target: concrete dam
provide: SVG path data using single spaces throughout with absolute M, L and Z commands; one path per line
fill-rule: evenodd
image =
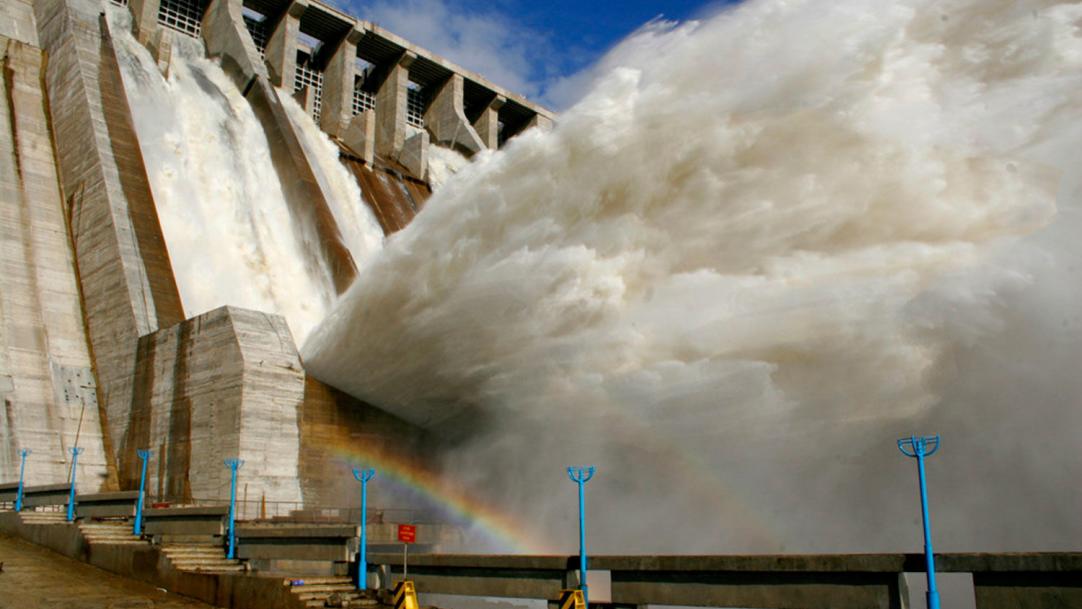
M 80 492 L 136 489 L 140 478 L 138 450 L 150 450 L 147 500 L 177 504 L 228 500 L 230 479 L 222 459 L 243 459 L 243 508 L 250 517 L 353 507 L 359 500 L 349 466 L 359 461 L 393 463 L 407 480 L 436 476 L 432 455 L 439 444 L 422 429 L 311 378 L 306 372 L 297 347 L 382 241 L 411 222 L 446 171 L 533 128 L 550 128 L 551 112 L 385 30 L 316 1 L 162 0 L 99 3 L 93 0 L 4 0 L 0 12 L 4 75 L 0 114 L 0 228 L 4 247 L 0 277 L 0 439 L 0 480 L 18 479 L 22 450 L 29 450 L 25 474 L 28 485 L 68 480 L 74 448 L 81 450 L 75 474 Z M 386 495 L 374 484 L 372 506 L 409 511 L 426 506 L 416 495 Z
M 879 552 L 883 562 L 797 562 L 839 573 L 873 566 L 886 587 L 921 544 L 912 462 L 899 453 L 898 438 L 940 433 L 944 443 L 926 470 L 938 550 L 958 556 L 958 571 L 978 569 L 969 552 L 1071 552 L 1082 542 L 1077 445 L 1082 286 L 1082 176 L 1072 166 L 1082 133 L 1082 13 L 1076 4 L 1051 0 L 894 0 L 886 11 L 874 0 L 749 0 L 693 23 L 651 23 L 583 75 L 583 98 L 554 121 L 545 109 L 386 31 L 322 3 L 13 1 L 3 2 L 3 272 L 0 277 L 2 487 L 25 471 L 31 485 L 64 483 L 78 454 L 79 493 L 133 492 L 145 463 L 150 510 L 220 510 L 231 489 L 226 459 L 238 459 L 243 549 L 266 550 L 264 520 L 355 521 L 359 517 L 357 465 L 378 468 L 369 499 L 371 524 L 446 519 L 469 526 L 466 548 L 526 555 L 570 553 L 577 544 L 570 465 L 596 465 L 587 505 L 591 551 L 616 556 L 665 554 Z M 626 583 L 679 579 L 692 570 L 716 583 L 749 561 L 638 562 L 610 562 Z M 457 568 L 490 570 L 492 592 L 521 565 L 542 565 L 552 581 L 566 561 L 453 559 L 427 558 L 431 581 L 446 580 Z M 175 523 L 160 511 L 151 518 L 163 536 Z M 1005 559 L 996 569 L 1042 569 Z

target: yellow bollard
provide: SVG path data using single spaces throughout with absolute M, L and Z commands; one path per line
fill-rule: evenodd
M 560 609 L 587 609 L 585 602 L 583 593 L 581 589 L 566 589 L 561 591 L 558 600 L 549 603 L 549 608 Z
M 393 594 L 393 605 L 394 609 L 420 609 L 419 603 L 417 597 L 415 587 L 413 582 L 409 580 L 403 580 L 398 583 L 394 589 Z

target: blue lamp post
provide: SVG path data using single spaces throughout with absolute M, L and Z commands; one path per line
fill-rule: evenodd
M 935 566 L 927 495 L 924 459 L 933 455 L 939 450 L 940 438 L 938 434 L 933 436 L 915 436 L 899 439 L 897 443 L 900 451 L 907 457 L 915 458 L 917 462 L 921 504 L 928 591 L 926 595 L 928 609 L 939 609 L 940 601 L 936 583 Z
M 84 449 L 79 447 L 74 447 L 70 449 L 72 456 L 72 462 L 70 476 L 70 483 L 69 500 L 67 506 L 67 513 L 66 517 L 68 522 L 74 521 L 75 515 L 75 501 L 76 485 L 77 459 L 78 455 L 82 453 Z
M 233 458 L 224 460 L 225 465 L 231 469 L 231 486 L 230 503 L 228 519 L 228 547 L 227 558 L 231 559 L 235 558 L 235 530 L 236 508 L 236 493 L 238 470 L 243 464 L 243 460 Z
M 15 512 L 20 512 L 22 508 L 23 495 L 24 489 L 24 480 L 25 466 L 28 455 L 32 452 L 30 449 L 23 448 L 19 452 L 21 460 L 19 481 L 16 498 L 15 507 Z
M 354 468 L 353 473 L 355 479 L 361 483 L 360 539 L 359 550 L 358 573 L 358 590 L 367 590 L 367 558 L 366 554 L 367 544 L 366 532 L 367 498 L 367 483 L 375 476 L 375 470 L 371 468 L 364 469 Z
M 143 449 L 138 449 L 137 454 L 141 461 L 141 473 L 135 519 L 133 530 L 133 534 L 137 536 L 141 536 L 142 530 L 142 521 L 144 505 L 145 489 L 145 485 L 148 461 L 150 454 L 149 450 Z
M 580 548 L 580 589 L 582 590 L 584 603 L 588 608 L 589 604 L 587 578 L 587 556 L 586 551 L 584 486 L 594 475 L 596 470 L 594 466 L 568 467 L 567 471 L 570 479 L 578 485 L 579 536 Z

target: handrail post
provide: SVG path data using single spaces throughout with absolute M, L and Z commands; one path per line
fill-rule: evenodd
M 584 604 L 589 608 L 589 601 L 587 579 L 587 562 L 585 528 L 585 515 L 584 486 L 594 475 L 596 470 L 594 466 L 568 467 L 567 471 L 570 479 L 578 485 L 579 536 L 580 572 L 580 585 L 583 595 Z
M 936 583 L 936 575 L 926 481 L 925 465 L 924 460 L 938 451 L 940 443 L 939 435 L 921 437 L 915 436 L 899 439 L 897 443 L 900 451 L 907 457 L 915 458 L 917 462 L 922 515 L 923 535 L 926 564 L 927 583 L 928 589 L 926 595 L 928 609 L 940 609 L 940 601 Z
M 133 534 L 140 537 L 142 533 L 142 520 L 144 507 L 145 485 L 149 457 L 151 451 L 144 449 L 138 449 L 137 454 L 141 461 L 141 472 L 135 519 L 133 527 Z
M 82 453 L 84 449 L 79 447 L 74 447 L 70 449 L 72 456 L 72 462 L 70 474 L 70 487 L 66 518 L 68 522 L 73 522 L 75 518 L 75 503 L 76 483 L 77 461 L 78 455 Z
M 231 481 L 230 502 L 228 518 L 228 542 L 227 559 L 235 559 L 235 548 L 236 544 L 235 533 L 236 505 L 236 493 L 238 470 L 243 464 L 243 460 L 236 458 L 231 458 L 224 461 L 225 465 L 231 469 Z
M 360 525 L 359 557 L 358 560 L 358 582 L 357 586 L 358 590 L 367 590 L 367 558 L 366 554 L 367 546 L 366 528 L 367 502 L 367 483 L 375 476 L 375 470 L 372 468 L 365 469 L 353 468 L 353 474 L 355 479 L 361 483 L 361 502 Z
M 28 455 L 32 452 L 30 449 L 23 448 L 19 452 L 21 460 L 20 469 L 19 481 L 16 498 L 15 507 L 15 512 L 21 512 L 23 500 L 24 488 L 24 480 L 25 466 Z

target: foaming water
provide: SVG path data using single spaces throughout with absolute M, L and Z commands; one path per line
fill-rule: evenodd
M 339 160 L 339 150 L 319 128 L 299 104 L 283 90 L 278 89 L 279 96 L 290 120 L 299 133 L 301 142 L 308 154 L 308 158 L 313 159 L 312 168 L 319 173 L 319 181 L 328 188 L 327 203 L 358 269 L 383 247 L 384 234 L 370 206 L 364 202 L 361 190 L 354 178 Z
M 324 381 L 427 427 L 458 432 L 445 471 L 568 551 L 575 546 L 574 489 L 562 469 L 576 462 L 596 463 L 600 473 L 588 487 L 592 546 L 598 552 L 869 551 L 919 548 L 912 466 L 893 446 L 894 438 L 916 431 L 942 431 L 946 440 L 930 469 L 941 549 L 1077 548 L 1082 526 L 1066 506 L 1079 505 L 1077 444 L 1082 387 L 1075 369 L 1082 353 L 1080 216 L 1082 178 L 1073 166 L 1082 137 L 1082 7 L 1075 4 L 997 0 L 814 1 L 752 1 L 696 24 L 653 24 L 602 61 L 595 88 L 548 133 L 530 132 L 450 178 L 417 218 L 370 264 L 303 348 L 307 369 Z
M 304 243 L 316 240 L 299 235 L 273 164 L 265 133 L 247 102 L 217 64 L 206 59 L 200 42 L 176 35 L 168 78 L 163 77 L 151 55 L 129 33 L 130 16 L 124 8 L 108 7 L 125 88 L 173 268 L 187 316 L 191 317 L 226 304 L 280 314 L 286 318 L 298 344 L 328 311 L 335 295 L 328 271 L 311 262 L 316 257 L 304 255 Z

